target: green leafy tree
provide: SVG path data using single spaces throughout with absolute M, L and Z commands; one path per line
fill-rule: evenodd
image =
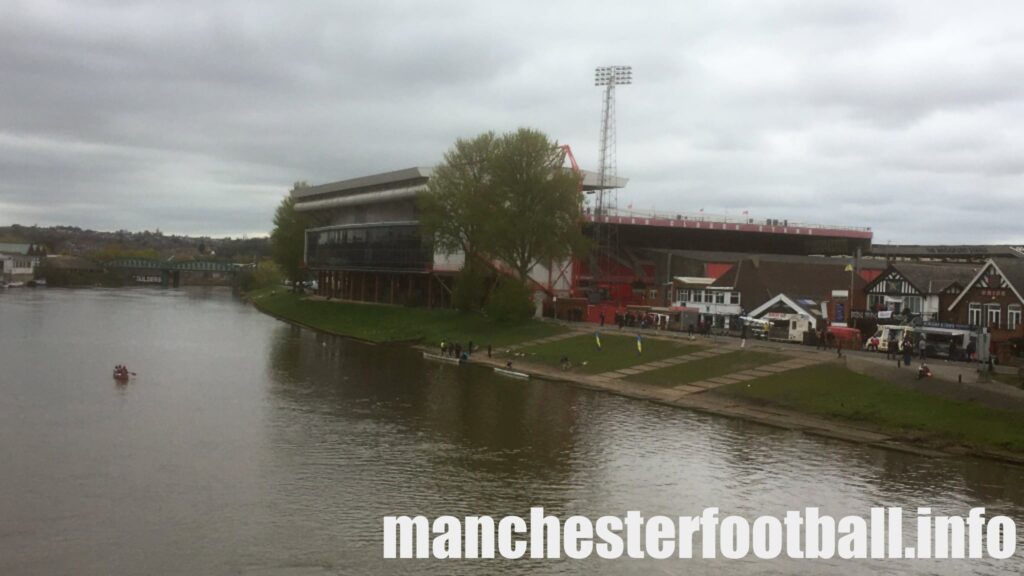
M 307 224 L 306 217 L 295 209 L 295 200 L 290 194 L 281 201 L 276 211 L 274 219 L 274 229 L 271 235 L 272 257 L 286 279 L 291 280 L 296 291 L 304 276 L 304 265 L 303 261 L 304 253 L 305 231 Z M 293 191 L 305 187 L 305 182 L 296 182 Z
M 582 199 L 578 190 L 578 175 L 564 169 L 565 152 L 542 132 L 523 127 L 515 132 L 504 134 L 496 144 L 489 170 L 491 176 L 490 203 L 492 214 L 486 226 L 483 242 L 487 252 L 510 267 L 521 281 L 525 282 L 531 270 L 538 264 L 560 261 L 585 249 L 585 240 L 580 227 L 580 208 Z
M 421 224 L 426 237 L 433 241 L 435 249 L 446 254 L 461 252 L 466 255 L 466 268 L 481 266 L 483 262 L 497 261 L 505 265 L 523 288 L 525 305 L 529 305 L 525 284 L 531 270 L 539 264 L 562 260 L 574 253 L 582 253 L 587 247 L 579 225 L 581 199 L 576 174 L 564 169 L 564 151 L 540 131 L 522 129 L 497 137 L 490 131 L 469 140 L 461 139 L 446 154 L 443 163 L 436 168 L 419 203 Z M 518 298 L 514 289 L 505 289 L 506 301 Z M 480 274 L 471 269 L 462 275 L 473 280 Z M 463 298 L 461 293 L 459 302 L 473 302 L 474 298 Z M 475 294 L 476 289 L 470 289 L 466 295 Z
M 480 247 L 485 228 L 489 222 L 492 178 L 491 169 L 496 140 L 494 132 L 487 132 L 469 140 L 459 139 L 444 157 L 444 162 L 435 168 L 428 183 L 428 192 L 419 197 L 420 211 L 420 221 L 424 236 L 432 241 L 436 250 L 449 255 L 460 251 L 467 256 L 466 261 L 470 266 Z

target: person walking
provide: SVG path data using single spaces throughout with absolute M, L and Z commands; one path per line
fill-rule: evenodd
M 600 327 L 604 328 L 605 322 L 605 313 L 602 311 L 599 316 L 600 323 Z
M 909 366 L 911 362 L 913 354 L 913 345 L 911 341 L 909 335 L 904 339 L 902 349 L 904 366 Z
M 922 336 L 918 342 L 918 347 L 920 356 L 919 356 L 921 360 L 925 360 L 926 358 L 927 343 L 925 338 Z
M 743 323 L 741 335 L 741 349 L 745 348 L 748 332 L 748 327 L 746 323 Z

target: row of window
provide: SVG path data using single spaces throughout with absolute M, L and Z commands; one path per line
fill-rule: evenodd
M 996 303 L 984 304 L 973 302 L 968 305 L 968 323 L 975 326 L 985 325 L 990 326 L 994 325 L 998 327 L 1002 325 L 1002 308 L 1000 304 Z M 1019 304 L 1009 304 L 1007 307 L 1007 320 L 1005 326 L 1009 330 L 1014 330 L 1022 324 L 1022 306 Z
M 422 269 L 428 267 L 433 257 L 431 250 L 423 243 L 415 225 L 387 225 L 383 226 L 335 229 L 307 232 L 306 258 L 309 265 L 314 266 L 406 269 Z
M 685 303 L 695 303 L 734 304 L 738 305 L 740 302 L 740 293 L 720 290 L 684 289 L 677 289 L 676 294 L 676 300 Z
M 336 245 L 367 244 L 385 244 L 390 246 L 401 245 L 411 245 L 419 243 L 419 235 L 416 226 L 380 226 L 345 229 L 327 230 L 308 233 L 316 246 Z
M 894 297 L 881 294 L 869 294 L 867 303 L 870 310 L 890 310 L 898 314 L 909 308 L 910 312 L 914 314 L 922 314 L 925 300 L 920 296 L 904 296 Z

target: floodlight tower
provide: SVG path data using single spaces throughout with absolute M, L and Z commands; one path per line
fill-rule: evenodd
M 616 157 L 615 87 L 619 85 L 627 85 L 632 83 L 632 73 L 631 66 L 603 66 L 595 69 L 595 86 L 604 87 L 599 157 L 599 184 L 595 203 L 594 234 L 598 258 L 592 260 L 593 276 L 597 282 L 598 294 L 602 292 L 601 286 L 606 279 L 604 274 L 611 269 L 612 254 L 617 248 L 617 230 L 615 226 L 602 221 L 610 212 L 616 208 L 617 192 L 614 188 L 617 174 Z M 606 298 L 611 294 L 604 292 L 601 299 Z
M 615 87 L 619 85 L 629 85 L 632 81 L 632 73 L 631 66 L 602 66 L 595 69 L 595 86 L 604 87 L 599 157 L 599 187 L 597 199 L 598 214 L 605 214 L 609 208 L 615 208 L 615 196 L 611 193 L 607 193 L 605 188 L 609 185 L 614 185 L 616 174 L 616 150 Z

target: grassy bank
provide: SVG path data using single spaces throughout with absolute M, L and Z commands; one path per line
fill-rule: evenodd
M 722 386 L 711 392 L 785 407 L 813 414 L 872 424 L 890 429 L 936 437 L 948 441 L 1024 451 L 1024 414 L 959 402 L 900 388 L 896 385 L 853 372 L 832 363 L 812 366 L 744 382 Z
M 654 339 L 643 339 L 643 352 L 638 354 L 636 336 L 601 333 L 602 349 L 597 348 L 595 337 L 592 333 L 568 338 L 554 342 L 524 348 L 518 351 L 524 361 L 552 366 L 559 366 L 563 355 L 568 358 L 575 371 L 591 374 L 612 371 L 701 350 L 698 346 L 684 344 L 680 342 Z
M 375 342 L 418 341 L 431 346 L 438 345 L 441 341 L 467 343 L 472 340 L 476 346 L 504 346 L 561 333 L 567 329 L 555 324 L 533 320 L 515 324 L 496 323 L 480 315 L 468 315 L 446 310 L 367 304 L 312 299 L 278 288 L 251 292 L 247 296 L 259 308 L 271 314 L 328 332 Z

